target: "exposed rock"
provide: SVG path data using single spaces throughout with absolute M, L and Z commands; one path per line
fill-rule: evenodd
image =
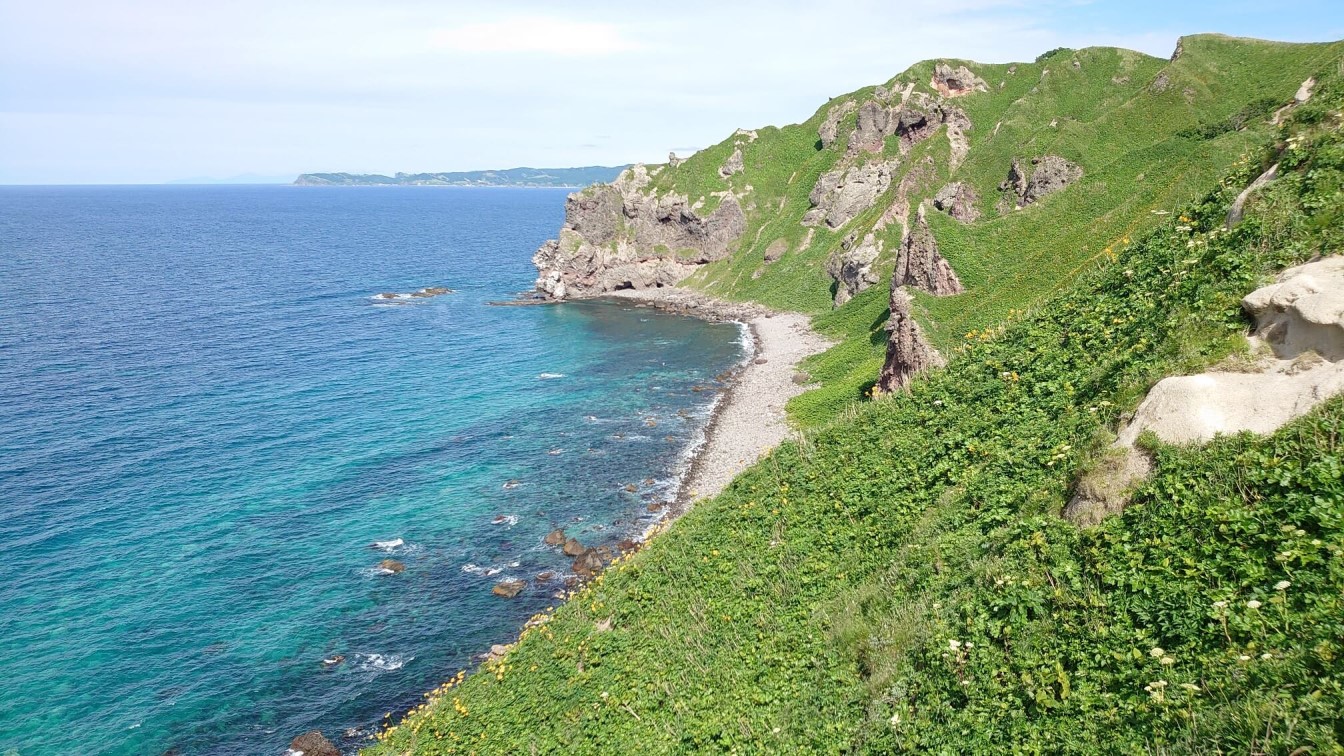
M 794 384 L 799 385 L 805 385 L 812 382 L 812 376 L 807 371 L 799 371 L 794 374 L 791 379 Z
M 813 207 L 806 213 L 802 221 L 804 225 L 813 226 L 824 222 L 829 228 L 839 228 L 872 205 L 878 197 L 890 187 L 892 171 L 898 161 L 885 162 L 875 161 L 865 165 L 830 171 L 821 176 L 808 197 Z
M 619 289 L 655 288 L 674 285 L 704 263 L 723 258 L 731 253 L 746 227 L 745 214 L 735 194 L 724 194 L 717 209 L 703 218 L 686 196 L 674 194 L 657 195 L 645 191 L 650 179 L 647 169 L 641 164 L 625 171 L 610 185 L 596 185 L 570 195 L 566 203 L 566 220 L 558 238 L 541 245 L 532 259 L 539 273 L 535 288 L 549 299 L 593 296 Z
M 626 553 L 638 550 L 640 544 L 632 539 L 627 539 L 619 541 L 616 548 L 619 552 Z
M 973 222 L 981 216 L 977 206 L 979 198 L 973 187 L 963 182 L 954 182 L 946 185 L 938 191 L 932 201 L 935 208 L 946 213 L 956 220 L 967 223 Z
M 1273 354 L 1260 357 L 1247 371 L 1212 371 L 1196 375 L 1170 377 L 1158 382 L 1136 410 L 1131 421 L 1120 430 L 1112 453 L 1097 470 L 1083 477 L 1064 514 L 1084 526 L 1123 509 L 1130 490 L 1150 473 L 1150 461 L 1134 446 L 1140 433 L 1150 430 L 1166 443 L 1199 443 L 1218 435 L 1244 432 L 1269 434 L 1344 390 L 1344 256 L 1334 256 L 1282 271 L 1274 284 L 1255 290 L 1243 299 L 1243 307 L 1257 324 L 1250 339 L 1252 351 L 1268 349 Z
M 953 124 L 961 131 L 967 130 L 972 126 L 969 118 L 957 108 L 945 108 L 942 102 L 920 92 L 893 108 L 878 100 L 868 100 L 860 106 L 855 128 L 850 137 L 847 154 L 851 156 L 861 152 L 878 153 L 882 151 L 888 137 L 898 135 L 901 155 L 907 153 L 911 147 L 929 137 L 944 123 Z
M 1170 61 L 1174 62 L 1180 58 L 1184 51 L 1183 44 L 1184 38 L 1182 37 L 1178 39 L 1175 49 L 1170 57 Z
M 764 261 L 768 263 L 778 261 L 788 249 L 788 243 L 783 239 L 776 239 L 769 244 L 764 253 Z
M 567 539 L 563 529 L 557 528 L 546 535 L 544 539 L 544 544 L 552 546 L 561 546 L 565 543 Z
M 892 203 L 875 224 L 874 229 L 880 230 L 895 222 L 901 224 L 903 237 L 908 231 L 909 205 L 909 196 L 926 190 L 937 176 L 937 171 L 932 157 L 927 155 L 910 167 L 898 184 L 895 198 Z
M 339 749 L 319 731 L 315 730 L 303 734 L 293 739 L 290 744 L 290 750 L 299 753 L 303 756 L 341 756 Z
M 505 580 L 495 585 L 492 589 L 492 594 L 505 598 L 513 598 L 520 594 L 526 586 L 525 580 Z
M 1012 160 L 1007 179 L 999 185 L 999 189 L 1012 195 L 1009 199 L 1013 207 L 1022 207 L 1033 203 L 1048 195 L 1058 191 L 1079 180 L 1083 174 L 1083 168 L 1059 156 L 1053 155 L 1046 155 L 1031 159 L 1033 167 L 1029 179 L 1016 158 Z M 1002 213 L 1009 209 L 1008 204 L 1002 200 L 996 207 Z
M 668 166 L 672 168 L 676 168 L 684 161 L 676 155 L 674 151 L 670 151 L 668 157 Z
M 1293 359 L 1311 350 L 1330 362 L 1344 361 L 1344 256 L 1335 256 L 1285 270 L 1277 278 L 1276 283 L 1254 291 L 1243 299 L 1243 307 L 1255 320 L 1257 337 L 1272 348 L 1278 359 Z
M 869 232 L 858 245 L 846 244 L 829 256 L 826 262 L 827 273 L 837 282 L 833 300 L 834 307 L 841 306 L 855 295 L 878 283 L 879 277 L 871 268 L 882 252 L 882 243 Z
M 758 134 L 756 130 L 749 130 L 740 128 L 734 131 L 734 136 L 741 136 L 745 137 L 748 143 L 753 142 L 758 138 Z
M 1166 91 L 1170 86 L 1170 79 L 1167 71 L 1163 70 L 1157 76 L 1150 85 L 1150 89 L 1155 93 L 1161 93 Z
M 831 107 L 818 129 L 819 140 L 822 148 L 829 148 L 837 140 L 839 124 L 846 116 L 854 111 L 857 106 L 853 100 L 848 100 L 841 104 Z
M 378 569 L 386 574 L 398 574 L 404 571 L 406 568 L 405 564 L 399 561 L 391 559 L 384 559 L 378 563 Z
M 563 544 L 562 551 L 566 556 L 573 557 L 577 557 L 584 553 L 587 549 L 576 539 L 570 538 Z
M 1060 190 L 1082 178 L 1083 168 L 1059 156 L 1047 155 L 1032 159 L 1034 168 L 1023 195 L 1023 204 L 1031 204 L 1045 196 Z
M 903 243 L 897 257 L 892 284 L 893 289 L 905 286 L 912 286 L 939 296 L 962 293 L 963 287 L 951 265 L 941 255 L 921 205 L 915 222 Z
M 1279 165 L 1276 163 L 1258 177 L 1237 196 L 1230 208 L 1225 220 L 1225 227 L 1229 229 L 1241 221 L 1244 214 L 1245 205 L 1251 195 L 1263 188 L 1277 178 Z
M 571 569 L 575 574 L 583 578 L 591 578 L 603 569 L 604 563 L 597 549 L 590 548 L 585 550 L 572 564 Z
M 943 63 L 939 63 L 935 67 L 930 86 L 938 91 L 942 96 L 950 98 L 958 97 L 970 94 L 974 92 L 985 92 L 989 90 L 985 81 L 973 73 L 965 66 L 960 66 L 955 69 Z
M 536 575 L 536 580 L 539 582 L 548 582 L 553 579 L 555 575 L 553 571 L 542 571 Z
M 731 156 L 719 167 L 719 174 L 725 178 L 741 172 L 744 170 L 744 160 L 740 148 L 734 150 Z
M 876 387 L 884 393 L 891 393 L 904 387 L 916 374 L 944 364 L 941 356 L 924 338 L 920 327 L 911 314 L 910 306 L 912 299 L 903 288 L 895 287 L 892 291 L 890 302 L 890 318 L 887 325 L 888 337 L 886 356 Z
M 1111 450 L 1097 466 L 1079 479 L 1072 497 L 1062 512 L 1062 516 L 1081 527 L 1090 527 L 1099 523 L 1107 517 L 1120 512 L 1127 504 L 1134 489 L 1150 475 L 1153 468 L 1152 461 L 1146 453 L 1133 447 L 1121 446 Z

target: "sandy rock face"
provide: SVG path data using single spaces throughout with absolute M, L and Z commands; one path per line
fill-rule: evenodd
M 613 184 L 593 186 L 570 195 L 566 203 L 566 219 L 558 239 L 545 242 L 532 257 L 538 271 L 536 289 L 547 298 L 558 299 L 599 295 L 613 290 L 653 288 L 674 285 L 702 264 L 728 256 L 746 228 L 746 217 L 735 195 L 726 194 L 713 212 L 702 216 L 685 195 L 670 194 L 658 195 L 645 190 L 651 178 L 643 165 L 626 170 Z
M 1243 299 L 1243 308 L 1256 320 L 1256 335 L 1271 347 L 1278 357 L 1289 360 L 1311 350 L 1330 362 L 1344 361 L 1344 256 L 1335 256 L 1285 270 L 1279 275 L 1275 284 L 1258 289 Z
M 745 167 L 743 155 L 739 147 L 732 154 L 719 168 L 719 172 L 721 176 L 726 177 L 743 172 Z

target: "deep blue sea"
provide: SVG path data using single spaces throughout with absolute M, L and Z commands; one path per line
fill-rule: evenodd
M 563 190 L 274 187 L 0 187 L 0 754 L 281 754 L 294 736 L 316 727 L 350 751 L 389 713 L 403 710 L 496 642 L 511 640 L 524 618 L 553 604 L 561 584 L 534 580 L 540 571 L 566 571 L 569 561 L 541 543 L 548 530 L 561 526 L 590 545 L 611 544 L 651 523 L 647 503 L 664 499 L 705 423 L 715 392 L 700 390 L 745 356 L 739 329 L 610 302 L 521 307 L 490 306 L 532 286 L 531 252 L 563 221 Z M 430 285 L 458 292 L 426 299 L 377 300 L 377 293 L 409 293 Z M 509 576 L 531 581 L 512 601 L 491 595 L 491 586 Z M 407 565 L 402 574 L 382 575 L 375 565 L 389 557 Z M 403 541 L 383 551 L 371 543 Z

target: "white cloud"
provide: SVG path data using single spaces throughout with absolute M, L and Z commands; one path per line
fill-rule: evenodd
M 524 54 L 528 53 L 567 56 L 601 56 L 638 50 L 641 46 L 625 36 L 621 28 L 609 23 L 573 21 L 541 16 L 516 16 L 500 20 L 472 23 L 434 31 L 431 37 L 435 46 L 445 50 L 474 53 L 503 53 Z

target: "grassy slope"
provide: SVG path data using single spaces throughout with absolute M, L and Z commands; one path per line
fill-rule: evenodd
M 935 212 L 930 219 L 941 248 L 967 287 L 966 294 L 950 298 L 917 297 L 917 310 L 928 337 L 942 350 L 957 346 L 967 334 L 998 323 L 1013 310 L 1027 309 L 1069 282 L 1105 249 L 1161 221 L 1153 210 L 1168 210 L 1201 194 L 1244 150 L 1266 138 L 1269 110 L 1287 100 L 1306 77 L 1343 53 L 1344 44 L 1295 45 L 1203 35 L 1184 38 L 1182 56 L 1173 63 L 1126 50 L 1099 48 L 1060 52 L 1032 64 L 971 65 L 991 90 L 952 101 L 971 117 L 970 154 L 954 175 L 948 173 L 948 142 L 941 131 L 906 156 L 897 178 L 926 154 L 934 157 L 939 176 L 927 190 L 911 197 L 916 204 L 949 180 L 968 181 L 981 195 L 982 220 L 968 227 Z M 818 229 L 805 249 L 806 230 L 800 223 L 817 176 L 838 164 L 856 116 L 842 122 L 840 140 L 830 149 L 820 150 L 816 131 L 831 106 L 870 98 L 872 87 L 834 99 L 803 124 L 758 130 L 757 141 L 734 136 L 659 174 L 654 187 L 706 198 L 709 209 L 717 202 L 711 193 L 730 187 L 741 194 L 749 184 L 749 226 L 741 248 L 729 259 L 707 266 L 687 283 L 722 298 L 751 300 L 820 316 L 814 325 L 842 342 L 805 366 L 824 385 L 790 403 L 791 417 L 805 428 L 827 423 L 872 386 L 883 358 L 886 293 L 874 290 L 831 313 L 831 282 L 823 262 L 849 232 L 868 232 L 894 196 L 894 187 L 870 209 L 837 232 Z M 993 208 L 1011 159 L 1056 153 L 1085 166 L 1086 176 L 1075 186 L 1027 209 L 999 218 Z M 918 91 L 927 91 L 933 63 L 924 61 L 886 83 L 895 89 L 915 81 Z M 726 182 L 716 171 L 740 143 L 747 169 Z M 900 229 L 883 231 L 887 252 L 877 266 L 885 282 L 892 266 Z M 790 249 L 776 264 L 763 263 L 765 248 L 781 239 Z M 1218 128 L 1243 112 L 1251 114 L 1239 131 Z M 1161 74 L 1169 81 L 1164 92 L 1151 86 Z
M 1077 281 L 1039 306 L 950 351 L 950 366 L 915 383 L 910 393 L 858 406 L 804 442 L 787 444 L 530 630 L 504 661 L 443 689 L 384 738 L 372 753 L 736 752 L 1067 752 L 1090 753 L 1342 750 L 1344 699 L 1344 401 L 1335 401 L 1265 440 L 1244 435 L 1190 450 L 1156 446 L 1157 472 L 1124 514 L 1083 532 L 1056 517 L 1077 471 L 1094 461 L 1117 420 L 1156 378 L 1213 362 L 1244 344 L 1239 298 L 1275 270 L 1344 244 L 1344 91 L 1336 62 L 1320 94 L 1285 127 L 1284 173 L 1231 234 L 1216 231 L 1233 196 L 1273 158 L 1268 148 L 1256 148 L 1204 199 L 1117 251 L 1117 259 L 1089 262 Z

